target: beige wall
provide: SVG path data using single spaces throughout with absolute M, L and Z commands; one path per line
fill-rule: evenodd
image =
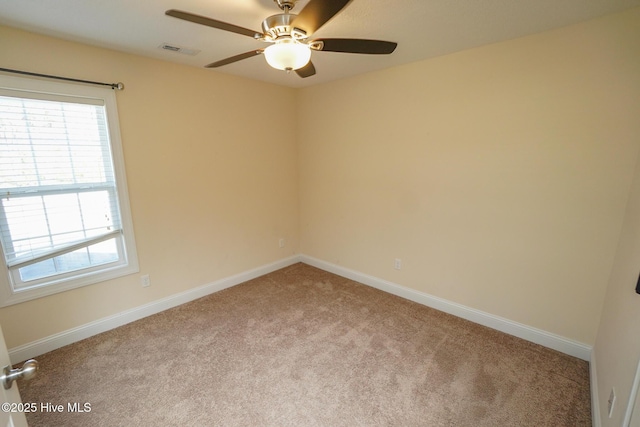
M 255 114 L 267 99 L 278 99 L 284 106 L 295 102 L 294 90 L 233 77 L 208 70 L 182 66 L 39 36 L 0 26 L 0 49 L 3 67 L 107 82 L 122 81 L 126 87 L 117 97 L 124 154 L 141 274 L 151 274 L 151 288 L 141 288 L 137 274 L 1 309 L 0 321 L 10 348 L 41 338 L 284 258 L 296 252 L 298 235 L 297 156 L 295 132 L 266 114 Z M 278 246 L 279 237 L 285 237 L 288 245 L 281 250 Z
M 628 408 L 632 385 L 640 357 L 640 341 L 637 327 L 640 323 L 640 297 L 634 290 L 640 269 L 640 161 L 638 161 L 617 250 L 609 281 L 592 358 L 594 363 L 600 421 L 603 427 L 622 426 Z M 626 71 L 635 74 L 635 81 L 629 81 L 627 88 L 627 98 L 633 100 L 636 119 L 634 123 L 636 141 L 640 143 L 640 138 L 637 133 L 640 125 L 640 48 L 637 42 L 640 38 L 640 23 L 636 20 L 634 31 L 628 34 L 636 43 L 629 52 Z M 611 418 L 608 417 L 608 398 L 613 387 L 616 391 L 616 400 Z M 634 415 L 632 426 L 640 426 L 640 412 Z M 629 17 L 638 18 L 640 10 L 636 9 Z
M 609 274 L 611 270 L 640 141 L 640 49 L 640 9 L 556 30 L 298 91 L 300 170 L 300 252 L 314 257 L 590 345 L 594 343 Z M 394 258 L 403 259 L 402 271 L 394 270 Z
M 636 168 L 636 175 L 627 209 L 620 240 L 607 292 L 593 355 L 597 372 L 597 378 L 599 405 L 603 427 L 612 426 L 621 426 L 625 414 L 636 369 L 640 360 L 640 341 L 638 331 L 640 323 L 640 295 L 636 294 L 635 289 L 640 269 L 640 162 Z M 613 387 L 616 391 L 616 401 L 611 419 L 608 418 L 608 398 Z M 636 414 L 634 427 L 640 425 L 640 414 Z M 636 58 L 639 64 L 638 69 L 640 73 L 640 54 Z
M 603 427 L 610 426 L 621 426 L 629 397 L 636 367 L 640 361 L 640 342 L 638 331 L 640 323 L 640 297 L 634 290 L 640 269 L 640 168 L 637 168 L 636 175 L 623 227 L 619 246 L 610 280 L 594 351 L 594 357 L 596 366 L 599 404 Z M 617 400 L 611 419 L 607 417 L 609 393 L 615 387 Z

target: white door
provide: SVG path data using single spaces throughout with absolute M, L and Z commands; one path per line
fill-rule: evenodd
M 630 393 L 630 395 L 627 410 L 626 408 L 625 418 L 623 422 L 623 427 L 640 427 L 640 395 L 639 391 L 640 387 L 640 360 L 638 365 Z
M 629 427 L 640 427 L 640 395 L 639 393 L 636 397 L 632 414 L 631 415 L 631 419 L 629 425 Z
M 635 397 L 634 401 L 630 401 L 629 405 L 633 404 L 632 408 L 629 408 L 628 411 L 632 411 L 631 414 L 627 414 L 626 418 L 630 418 L 629 423 L 624 426 L 627 427 L 640 427 L 640 393 L 637 393 L 638 389 L 637 388 L 638 384 L 634 384 L 634 386 L 632 389 L 632 394 L 631 398 L 634 398 L 633 394 L 635 391 Z
M 25 414 L 17 409 L 22 409 L 21 400 L 17 383 L 18 382 L 14 381 L 11 388 L 6 391 L 0 382 L 0 392 L 2 395 L 2 406 L 0 409 L 0 427 L 28 427 Z M 2 370 L 6 365 L 11 365 L 8 352 L 1 327 L 0 328 L 0 374 L 2 374 Z

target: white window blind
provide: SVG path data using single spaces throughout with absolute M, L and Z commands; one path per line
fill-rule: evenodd
M 18 291 L 48 284 L 113 267 L 127 265 L 127 252 L 124 240 L 117 175 L 112 156 L 109 125 L 105 103 L 102 99 L 0 88 L 0 240 L 13 291 Z
M 20 97 L 0 96 L 0 184 L 3 214 L 0 218 L 0 234 L 5 251 L 5 261 L 10 268 L 18 268 L 21 283 L 60 273 L 117 261 L 118 253 L 115 242 L 104 239 L 121 231 L 114 174 L 111 160 L 104 106 L 83 103 L 25 98 L 22 92 Z

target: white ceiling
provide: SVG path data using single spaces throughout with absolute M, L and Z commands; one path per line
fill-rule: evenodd
M 640 5 L 640 0 L 354 0 L 311 38 L 368 38 L 398 42 L 398 47 L 392 55 L 362 55 L 326 52 L 313 52 L 312 60 L 317 71 L 316 75 L 305 79 L 270 68 L 261 55 L 216 69 L 207 70 L 212 73 L 222 72 L 292 87 L 303 87 L 450 53 L 500 41 L 557 28 Z M 178 9 L 259 31 L 263 19 L 281 11 L 272 0 L 0 0 L 0 24 L 61 38 L 198 67 L 266 45 L 248 37 L 211 28 L 166 16 L 164 12 L 169 9 Z M 190 56 L 158 49 L 164 43 L 201 51 L 196 56 Z M 300 11 L 309 0 L 300 0 L 292 13 Z

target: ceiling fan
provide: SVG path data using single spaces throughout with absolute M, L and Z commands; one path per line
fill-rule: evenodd
M 215 68 L 263 54 L 271 67 L 283 70 L 290 71 L 294 70 L 302 78 L 313 76 L 316 72 L 314 65 L 310 60 L 312 50 L 321 51 L 364 54 L 392 54 L 398 43 L 377 40 L 334 38 L 308 39 L 311 35 L 342 10 L 351 0 L 310 0 L 298 15 L 289 12 L 295 7 L 297 0 L 273 0 L 284 13 L 268 16 L 262 23 L 262 32 L 252 30 L 210 18 L 174 9 L 165 11 L 166 15 L 191 22 L 250 37 L 263 42 L 271 43 L 267 48 L 257 49 L 208 64 L 206 68 Z

